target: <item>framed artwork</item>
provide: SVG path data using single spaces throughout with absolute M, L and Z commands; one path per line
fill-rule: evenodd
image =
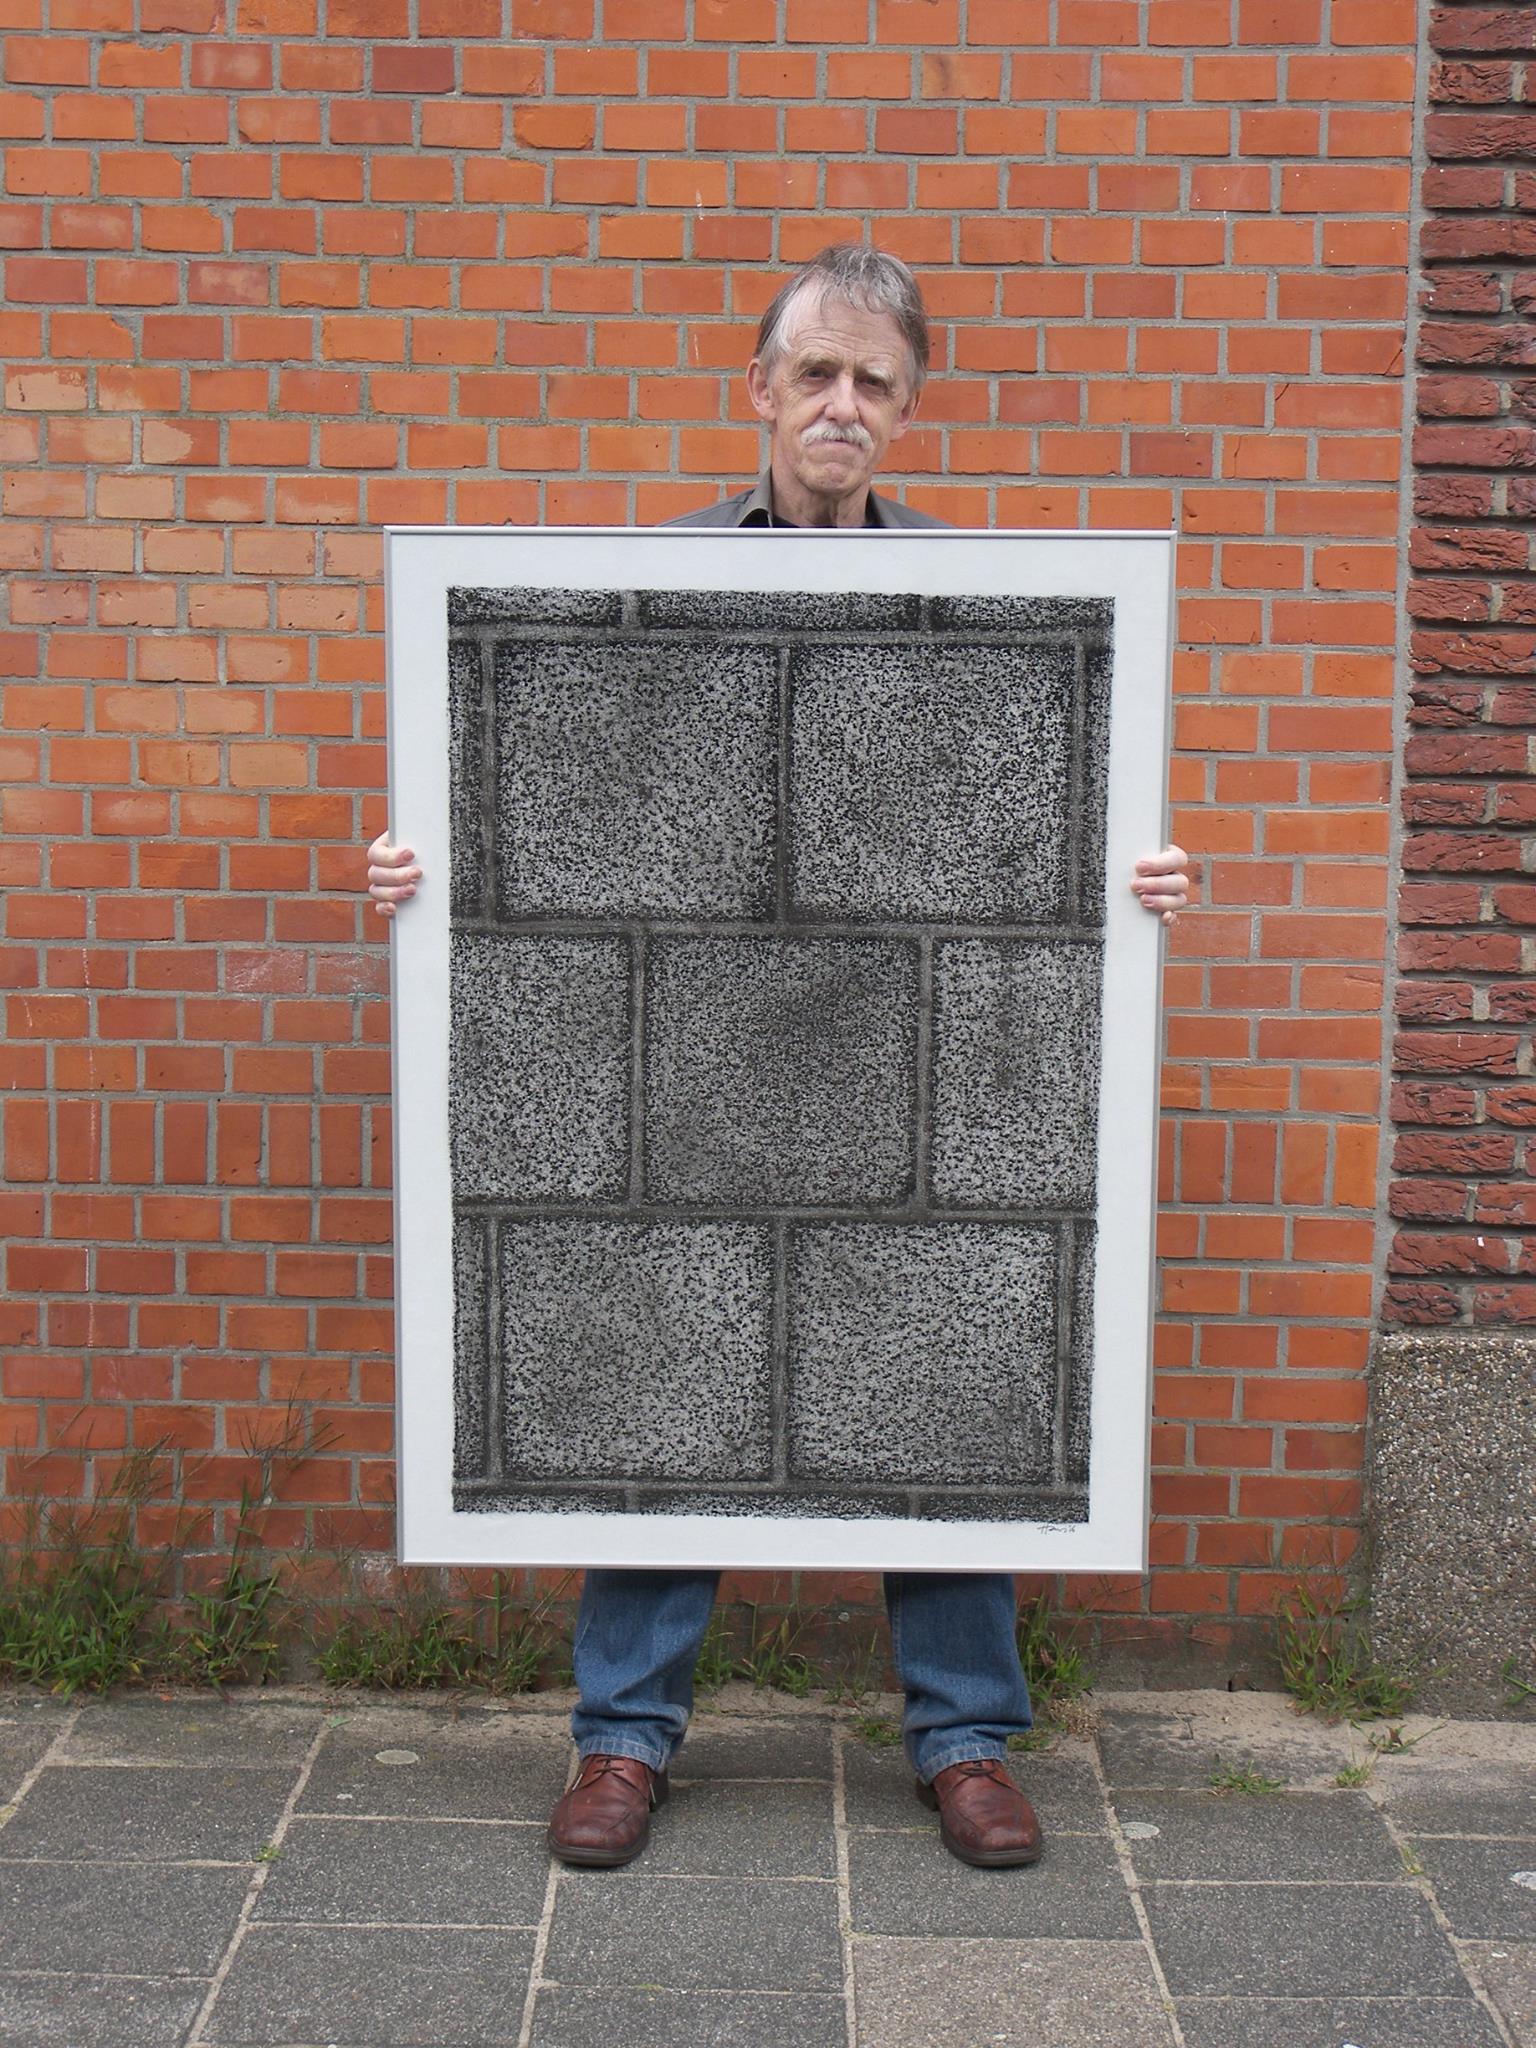
M 393 927 L 400 1551 L 406 1563 L 1139 1571 L 1145 1565 L 1160 928 L 1128 890 L 1135 858 L 1163 844 L 1172 536 L 1024 532 L 405 529 L 387 535 L 391 833 L 417 853 L 425 879 Z

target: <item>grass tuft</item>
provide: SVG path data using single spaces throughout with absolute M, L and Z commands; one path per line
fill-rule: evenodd
M 1412 1675 L 1384 1665 L 1374 1656 L 1362 1615 L 1364 1600 L 1360 1597 L 1332 1601 L 1316 1596 L 1306 1585 L 1300 1585 L 1276 1607 L 1276 1652 L 1282 1683 L 1304 1711 L 1354 1723 L 1404 1713 L 1414 1692 Z
M 463 1608 L 430 1591 L 407 1590 L 398 1602 L 374 1605 L 369 1613 L 344 1615 L 327 1639 L 317 1644 L 317 1661 L 324 1681 L 337 1688 L 434 1689 L 482 1689 L 497 1693 L 518 1693 L 536 1688 L 557 1648 L 546 1620 L 561 1587 L 527 1610 L 514 1610 L 507 1601 L 504 1575 L 498 1574 L 493 1600 Z
M 1076 1645 L 1063 1633 L 1051 1611 L 1046 1594 L 1040 1594 L 1031 1605 L 1021 1611 L 1018 1624 L 1018 1649 L 1035 1712 L 1046 1718 L 1053 1718 L 1064 1704 L 1085 1694 L 1092 1689 L 1093 1677 Z
M 1208 1783 L 1216 1792 L 1232 1792 L 1260 1796 L 1273 1794 L 1283 1789 L 1283 1781 L 1265 1776 L 1250 1765 L 1219 1765 L 1209 1776 Z

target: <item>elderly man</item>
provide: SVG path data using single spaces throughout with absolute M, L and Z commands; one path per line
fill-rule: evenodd
M 929 357 L 928 326 L 916 281 L 903 263 L 863 245 L 827 248 L 786 283 L 765 311 L 746 378 L 752 404 L 769 431 L 769 464 L 755 487 L 672 524 L 713 528 L 932 527 L 943 523 L 875 493 L 871 482 L 889 446 L 906 432 L 917 410 Z M 1008 1574 L 892 1574 L 884 1582 L 896 1666 L 905 1692 L 904 1739 L 922 1803 L 938 1810 L 943 1843 L 958 1859 L 985 1867 L 1032 1864 L 1042 1851 L 1035 1812 L 1005 1768 L 1008 1739 L 1031 1726 L 1031 1705 L 1017 1650 L 1015 1588 Z M 573 1649 L 580 1701 L 572 1719 L 580 1769 L 550 1820 L 549 1847 L 568 1863 L 607 1867 L 629 1862 L 647 1842 L 650 1812 L 667 1796 L 667 1765 L 682 1740 L 691 1711 L 693 1670 L 715 1597 L 717 1572 L 594 1570 L 587 1574 Z M 1169 922 L 1187 900 L 1186 856 L 1176 846 L 1140 860 L 1130 886 L 1146 909 Z M 370 895 L 386 918 L 413 895 L 422 872 L 409 848 L 391 846 L 386 835 L 368 849 Z

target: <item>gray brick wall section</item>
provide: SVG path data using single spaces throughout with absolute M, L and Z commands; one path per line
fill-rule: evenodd
M 456 1239 L 456 1505 L 460 1508 L 1070 1520 L 1086 1517 L 1111 606 L 1080 600 L 465 589 L 450 594 L 452 985 L 450 1116 Z

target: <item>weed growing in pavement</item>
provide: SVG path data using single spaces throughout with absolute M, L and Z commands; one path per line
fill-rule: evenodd
M 879 1682 L 884 1674 L 885 1655 L 880 1628 L 875 1627 L 862 1648 L 845 1661 L 842 1667 L 828 1675 L 827 1696 L 829 1703 L 861 1709 L 870 1696 L 880 1690 Z
M 731 1646 L 728 1623 L 724 1615 L 716 1611 L 712 1616 L 701 1643 L 694 1671 L 695 1691 L 707 1694 L 717 1692 L 734 1676 L 735 1656 Z
M 1028 1730 L 1011 1735 L 1006 1739 L 1009 1751 L 1025 1753 L 1040 1753 L 1053 1751 L 1057 1745 L 1057 1734 L 1050 1728 L 1033 1727 Z
M 891 1717 L 875 1714 L 864 1714 L 854 1720 L 853 1729 L 854 1735 L 872 1749 L 877 1750 L 892 1748 L 901 1742 L 900 1726 Z
M 1510 1710 L 1522 1708 L 1536 1701 L 1536 1683 L 1531 1683 L 1519 1676 L 1519 1659 L 1512 1655 L 1501 1667 L 1501 1675 L 1509 1688 L 1504 1704 Z
M 1318 1713 L 1331 1720 L 1366 1721 L 1404 1712 L 1413 1694 L 1411 1675 L 1382 1664 L 1374 1655 L 1362 1616 L 1363 1597 L 1332 1600 L 1318 1597 L 1303 1583 L 1279 1602 L 1276 1612 L 1276 1653 L 1282 1683 L 1303 1710 Z
M 1370 1779 L 1373 1773 L 1373 1764 L 1368 1760 L 1359 1760 L 1346 1766 L 1336 1774 L 1333 1781 L 1336 1786 L 1342 1789 L 1356 1788 L 1365 1785 Z
M 498 1573 L 491 1601 L 454 1603 L 430 1584 L 421 1589 L 405 1574 L 400 1598 L 388 1603 L 375 1602 L 366 1614 L 344 1613 L 325 1640 L 316 1643 L 317 1660 L 322 1677 L 332 1686 L 398 1689 L 482 1689 L 501 1694 L 535 1689 L 555 1648 L 548 1622 L 549 1610 L 564 1589 L 564 1582 L 528 1609 L 514 1609 L 507 1599 L 506 1576 Z
M 793 1620 L 786 1614 L 776 1626 L 760 1631 L 758 1627 L 758 1607 L 754 1604 L 749 1607 L 751 1618 L 747 1648 L 734 1667 L 735 1675 L 759 1689 L 779 1690 L 797 1698 L 805 1698 L 816 1684 L 816 1674 L 809 1660 L 794 1647 L 805 1627 L 803 1619 Z
M 1020 1613 L 1017 1631 L 1019 1654 L 1033 1704 L 1038 1714 L 1051 1719 L 1065 1702 L 1082 1696 L 1092 1688 L 1093 1678 L 1075 1644 L 1061 1632 L 1044 1593 Z
M 1440 1731 L 1446 1725 L 1442 1721 L 1411 1735 L 1406 1735 L 1402 1724 L 1392 1724 L 1382 1731 L 1377 1731 L 1370 1736 L 1368 1745 L 1377 1755 L 1406 1753 L 1415 1747 L 1429 1736 Z
M 134 1516 L 151 1483 L 151 1453 L 145 1452 L 127 1461 L 113 1491 L 83 1511 L 63 1512 L 33 1498 L 24 1504 L 23 1536 L 0 1554 L 0 1679 L 39 1685 L 67 1695 L 79 1690 L 102 1691 L 142 1674 L 147 1660 L 149 1624 L 162 1591 L 163 1569 L 140 1553 L 134 1541 Z
M 821 1682 L 814 1665 L 796 1646 L 807 1625 L 807 1618 L 794 1609 L 772 1625 L 759 1627 L 759 1607 L 748 1602 L 744 1648 L 737 1650 L 729 1617 L 719 1612 L 713 1614 L 699 1651 L 694 1673 L 695 1690 L 712 1694 L 734 1679 L 746 1682 L 761 1690 L 776 1690 L 805 1699 Z
M 1218 1765 L 1208 1779 L 1209 1786 L 1217 1792 L 1235 1792 L 1253 1795 L 1269 1795 L 1283 1790 L 1283 1781 L 1265 1776 L 1249 1765 Z

